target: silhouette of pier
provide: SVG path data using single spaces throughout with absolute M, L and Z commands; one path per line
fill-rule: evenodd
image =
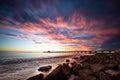
M 85 50 L 82 50 L 78 51 L 49 51 L 46 53 L 87 53 L 91 54 L 98 53 L 115 53 L 117 51 L 113 50 L 97 50 L 89 51 Z

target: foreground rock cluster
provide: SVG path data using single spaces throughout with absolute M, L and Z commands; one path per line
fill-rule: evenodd
M 30 78 L 27 80 L 120 80 L 120 53 L 110 53 L 112 54 L 105 53 L 107 54 L 103 53 L 98 53 L 100 54 L 83 56 L 72 58 L 76 60 L 72 62 L 71 62 L 68 60 L 65 61 L 67 62 L 60 65 L 55 69 L 46 77 L 44 79 L 44 75 L 42 74 L 37 75 Z

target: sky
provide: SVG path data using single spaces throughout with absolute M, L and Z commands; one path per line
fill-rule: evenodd
M 120 49 L 120 1 L 118 0 L 0 0 L 0 51 L 46 51 L 51 50 L 49 51 L 76 50 L 88 50 L 115 49 Z

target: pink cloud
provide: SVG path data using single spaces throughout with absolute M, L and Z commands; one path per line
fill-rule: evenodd
M 63 47 L 71 49 L 73 50 L 86 49 L 88 50 L 93 49 L 96 47 L 91 47 L 87 45 L 102 44 L 103 44 L 103 43 L 111 38 L 112 37 L 107 35 L 109 34 L 111 35 L 120 34 L 119 28 L 110 28 L 106 25 L 105 24 L 104 20 L 98 21 L 97 21 L 93 19 L 88 20 L 86 17 L 80 14 L 77 14 L 77 12 L 73 14 L 68 18 L 68 21 L 65 21 L 62 16 L 58 16 L 56 19 L 56 22 L 52 20 L 49 18 L 39 18 L 39 23 L 27 22 L 24 23 L 16 22 L 16 25 L 9 26 L 11 25 L 4 26 L 4 27 L 13 29 L 27 32 L 28 33 L 37 32 L 35 31 L 40 32 L 38 31 L 42 32 L 46 32 L 48 34 L 46 35 L 34 35 L 37 37 L 46 38 L 52 41 L 53 41 L 57 42 L 61 44 L 62 43 L 69 43 L 77 42 L 81 43 L 76 46 L 67 46 L 63 44 L 62 46 L 65 46 Z M 49 32 L 55 31 L 53 30 L 58 27 L 64 27 L 71 30 L 70 34 L 64 35 L 66 34 L 53 34 L 55 33 L 50 34 Z M 89 40 L 77 39 L 72 39 L 71 37 L 79 34 L 90 34 L 95 36 L 95 37 Z M 34 40 L 30 39 L 34 42 L 38 44 L 43 43 L 36 40 Z M 3 24 L 1 24 L 2 26 L 6 23 L 7 23 L 6 21 L 2 21 Z M 57 38 L 61 38 L 61 40 L 57 40 Z M 18 37 L 26 37 L 21 35 L 21 36 Z M 107 26 L 109 28 L 103 28 Z M 77 29 L 81 29 L 82 30 L 77 30 Z M 102 36 L 105 35 L 104 37 Z

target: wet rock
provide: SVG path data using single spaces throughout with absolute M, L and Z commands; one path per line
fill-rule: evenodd
M 71 59 L 76 59 L 74 60 L 80 59 L 78 57 L 74 57 Z
M 80 66 L 84 69 L 90 69 L 90 64 L 86 63 L 84 63 Z
M 106 67 L 104 65 L 100 64 L 95 64 L 90 66 L 93 73 L 94 71 L 94 73 L 97 72 L 98 72 L 104 69 Z
M 50 73 L 44 80 L 67 80 L 68 78 L 64 72 L 63 70 L 63 66 L 61 65 L 60 65 Z
M 92 55 L 88 56 L 84 56 L 81 58 L 84 63 L 95 64 L 99 62 L 99 61 L 96 55 Z
M 79 77 L 80 80 L 96 80 L 98 79 L 94 76 L 91 75 L 93 74 L 92 71 L 89 69 L 83 69 L 78 71 L 80 72 L 78 73 Z
M 78 73 L 79 75 L 84 73 L 85 74 L 89 74 L 90 75 L 94 73 L 89 69 L 81 69 L 83 70 L 79 70 Z
M 118 70 L 120 70 L 120 63 L 118 66 Z
M 101 63 L 106 64 L 110 63 L 110 61 L 106 59 L 107 60 L 105 60 Z
M 98 80 L 111 80 L 111 77 L 107 74 L 104 73 L 106 72 L 101 71 L 94 74 L 100 79 Z
M 117 76 L 112 76 L 111 80 L 120 80 L 120 75 L 115 75 Z
M 68 59 L 66 59 L 67 64 L 69 62 L 71 61 Z
M 53 67 L 51 66 L 44 66 L 42 67 L 41 67 L 37 70 L 40 71 L 48 71 Z
M 84 70 L 79 70 L 78 76 L 79 74 L 79 79 L 77 80 L 97 80 L 97 78 L 93 76 L 91 76 L 92 72 L 88 69 L 82 69 Z
M 71 65 L 72 66 L 76 64 L 78 64 L 74 61 L 70 63 Z
M 114 63 L 108 63 L 110 64 L 106 64 L 105 67 L 109 69 L 112 69 L 117 70 L 119 65 Z
M 80 76 L 73 75 L 72 74 L 68 80 L 82 80 L 78 77 Z
M 90 75 L 87 76 L 82 79 L 83 80 L 99 80 L 95 77 Z
M 88 74 L 84 73 L 79 73 L 79 80 L 99 80 L 97 78 Z
M 63 70 L 63 71 L 67 77 L 69 77 L 71 73 L 71 67 L 70 69 L 69 64 L 63 64 L 62 68 Z
M 39 75 L 34 76 L 27 79 L 28 80 L 43 80 L 44 76 L 43 74 L 39 74 Z
M 72 74 L 73 74 L 77 75 L 79 70 L 83 69 L 82 68 L 80 64 L 74 64 L 71 69 Z
M 110 70 L 105 70 L 106 73 L 112 75 L 112 76 L 116 76 L 120 75 L 120 71 Z

